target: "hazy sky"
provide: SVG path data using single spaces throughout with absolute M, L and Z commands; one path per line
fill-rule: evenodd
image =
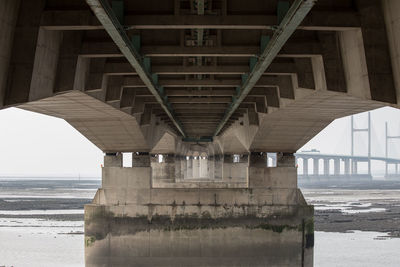
M 25 176 L 82 176 L 100 177 L 100 167 L 103 162 L 103 153 L 95 146 L 64 120 L 15 108 L 0 110 L 0 175 Z M 343 154 L 350 154 L 350 118 L 346 117 L 335 121 L 300 150 L 319 149 L 322 153 Z M 372 120 L 372 136 L 373 140 L 372 155 L 384 155 L 384 127 L 385 121 L 389 121 L 389 135 L 400 135 L 400 110 L 389 108 L 383 108 L 371 112 Z M 367 147 L 367 134 L 359 133 L 355 136 L 355 152 L 366 155 Z M 390 144 L 389 156 L 400 157 L 400 140 L 393 140 Z M 355 116 L 356 127 L 361 128 L 367 126 L 367 117 L 366 112 Z

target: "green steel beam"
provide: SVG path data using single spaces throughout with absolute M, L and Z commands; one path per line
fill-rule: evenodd
M 265 49 L 260 56 L 252 71 L 249 74 L 247 79 L 243 82 L 238 95 L 233 98 L 234 99 L 226 111 L 224 116 L 217 128 L 213 136 L 217 136 L 223 128 L 226 123 L 255 85 L 260 78 L 277 55 L 281 49 L 315 4 L 317 0 L 296 0 L 289 9 L 274 33 L 272 37 L 268 42 Z
M 135 48 L 138 53 L 140 53 L 141 47 L 141 40 L 140 35 L 133 35 L 132 38 L 132 44 L 134 48 Z
M 138 52 L 126 33 L 118 18 L 109 4 L 108 0 L 86 0 L 86 2 L 90 7 L 107 32 L 119 48 L 122 53 L 136 71 L 138 75 L 146 86 L 155 97 L 157 101 L 161 106 L 183 137 L 187 137 L 178 119 L 175 117 L 174 112 L 164 96 L 166 95 L 159 93 L 163 91 L 157 83 L 157 77 L 153 76 L 150 72 L 146 71 L 145 64 L 141 56 Z

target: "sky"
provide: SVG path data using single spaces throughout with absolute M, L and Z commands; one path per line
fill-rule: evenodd
M 100 177 L 103 160 L 103 153 L 94 145 L 64 120 L 15 108 L 0 110 L 0 176 L 62 177 Z M 306 144 L 301 150 L 319 149 L 321 153 L 338 154 L 350 154 L 350 116 L 336 120 Z M 372 141 L 371 150 L 373 155 L 384 156 L 385 138 L 385 124 L 387 120 L 389 135 L 400 135 L 400 110 L 387 107 L 371 111 L 372 127 Z M 355 155 L 367 155 L 367 133 L 357 132 L 355 136 Z M 400 158 L 400 139 L 394 139 L 389 142 L 389 157 Z M 367 128 L 367 113 L 362 113 L 354 116 L 355 128 Z M 384 165 L 377 163 L 372 166 L 377 170 L 382 170 Z M 124 162 L 125 166 L 129 166 L 130 157 L 126 157 Z

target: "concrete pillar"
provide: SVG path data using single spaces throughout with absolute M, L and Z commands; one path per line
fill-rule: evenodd
M 336 177 L 340 176 L 340 159 L 338 158 L 336 159 L 334 159 L 334 174 Z
M 328 177 L 329 175 L 329 159 L 325 159 L 323 160 L 324 162 L 324 176 Z
M 388 176 L 388 164 L 386 160 L 385 163 L 385 176 Z
M 200 176 L 200 169 L 199 162 L 200 164 L 199 156 L 195 156 L 195 158 L 194 156 L 192 162 L 193 178 L 199 178 Z
M 178 178 L 178 180 L 182 179 L 182 171 L 181 166 L 182 156 L 178 154 L 176 154 L 175 157 L 174 161 L 175 167 L 175 182 Z
M 152 173 L 150 168 L 103 168 L 103 186 L 97 192 L 92 203 L 85 205 L 85 266 L 186 266 L 190 265 L 203 266 L 225 266 L 228 258 L 231 266 L 300 266 L 311 267 L 313 262 L 314 231 L 313 224 L 313 208 L 307 204 L 297 186 L 297 178 L 295 166 L 271 168 L 264 166 L 260 168 L 252 167 L 249 172 L 253 182 L 248 190 L 233 188 L 185 188 L 184 190 L 175 188 L 153 188 L 150 182 Z
M 202 178 L 207 178 L 208 176 L 208 162 L 209 164 L 208 158 L 206 158 L 200 157 L 199 162 L 200 165 L 199 170 L 200 175 L 198 175 Z
M 398 172 L 398 165 L 399 164 L 395 163 L 395 173 L 397 176 Z
M 314 176 L 319 176 L 319 158 L 314 158 L 313 161 L 313 168 Z
M 228 154 L 224 154 L 223 161 L 222 179 L 224 180 L 228 180 L 229 181 L 232 177 L 232 173 L 233 159 L 233 155 Z
M 215 179 L 215 161 L 214 156 L 209 156 L 208 159 L 208 178 L 211 179 Z
M 307 177 L 308 175 L 308 158 L 303 158 L 303 176 Z
M 181 156 L 181 162 L 180 160 L 181 168 L 181 179 L 183 179 L 187 178 L 187 165 L 188 159 L 187 161 L 187 156 Z
M 352 159 L 352 172 L 351 170 L 352 175 L 358 175 L 358 170 L 357 166 L 358 168 L 357 164 L 358 166 L 357 162 L 358 164 L 357 160 Z
M 349 176 L 350 174 L 350 160 L 349 158 L 345 158 L 344 161 L 344 172 L 345 176 Z
M 187 171 L 186 169 L 187 174 L 187 178 L 193 178 L 193 156 L 189 156 L 189 159 L 187 161 Z
M 175 182 L 175 155 L 173 154 L 164 154 L 165 155 L 163 155 L 165 167 L 164 165 L 165 175 L 166 175 L 165 179 L 168 179 L 174 182 Z
M 0 34 L 0 58 L 3 60 L 0 60 L 0 108 L 3 106 L 7 83 L 8 68 L 11 56 L 14 32 L 17 19 L 18 12 L 19 6 L 19 0 L 4 0 L 0 2 L 0 25 L 1 29 Z
M 294 167 L 295 165 L 295 157 L 293 153 L 278 153 L 277 156 L 277 167 Z
M 135 152 L 137 153 L 132 153 L 132 167 L 150 167 L 150 154 L 147 152 Z
M 106 153 L 104 157 L 104 167 L 121 167 L 123 166 L 123 162 L 122 153 Z
M 215 155 L 214 158 L 214 165 L 215 173 L 214 171 L 215 179 L 222 179 L 223 163 L 223 155 Z
M 267 167 L 267 155 L 266 153 L 252 152 L 251 153 L 249 159 L 249 166 L 256 167 Z

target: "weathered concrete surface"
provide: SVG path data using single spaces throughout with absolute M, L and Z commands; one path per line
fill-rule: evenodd
M 4 0 L 0 2 L 0 59 L 0 108 L 4 106 L 7 81 L 7 77 L 9 69 L 9 64 L 11 56 L 12 47 L 15 28 L 15 24 L 16 25 L 19 6 L 19 0 Z
M 312 266 L 313 250 L 313 207 L 307 205 L 297 187 L 297 176 L 295 167 L 281 167 L 277 168 L 249 167 L 249 187 L 240 189 L 190 188 L 151 188 L 151 168 L 147 167 L 126 168 L 112 167 L 104 167 L 102 188 L 98 191 L 92 204 L 85 206 L 85 253 L 87 266 L 244 266 Z
M 160 91 L 161 96 L 174 114 L 172 119 L 138 76 L 138 67 L 130 64 L 90 8 L 87 1 L 3 0 L 1 4 L 0 67 L 0 107 L 15 106 L 65 119 L 104 152 L 127 152 L 176 153 L 177 141 L 186 136 L 195 140 L 202 137 L 213 137 L 214 154 L 241 154 L 253 152 L 295 152 L 336 118 L 388 105 L 398 107 L 400 97 L 399 30 L 398 16 L 400 7 L 396 0 L 345 0 L 341 1 L 319 0 L 288 40 L 219 134 L 214 136 L 217 127 L 237 96 L 236 90 L 251 72 L 254 59 L 259 58 L 266 45 L 260 45 L 265 38 L 274 36 L 272 31 L 285 11 L 278 11 L 278 0 L 253 0 L 245 5 L 239 0 L 216 2 L 206 0 L 205 16 L 197 13 L 199 7 L 182 1 L 130 0 L 120 15 L 130 30 L 125 33 L 136 40 L 135 47 L 140 58 L 147 58 L 140 68 L 146 67 Z M 220 165 L 216 165 L 209 178 L 221 178 L 225 176 Z M 186 134 L 181 134 L 174 122 L 179 121 Z M 193 165 L 186 168 L 197 173 L 197 166 Z M 197 36 L 197 29 L 204 31 L 202 36 Z M 182 171 L 175 166 L 176 173 Z

